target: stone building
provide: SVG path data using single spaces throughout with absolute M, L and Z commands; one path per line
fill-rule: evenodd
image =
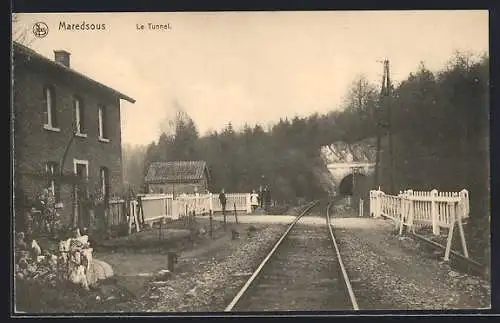
M 61 225 L 88 225 L 82 206 L 82 200 L 92 194 L 106 198 L 122 189 L 122 159 L 120 109 L 121 99 L 135 104 L 135 100 L 70 68 L 70 53 L 63 50 L 54 50 L 54 60 L 49 59 L 21 44 L 13 42 L 13 94 L 14 182 L 16 190 L 29 199 L 34 200 L 43 189 L 48 188 L 54 191 L 61 218 Z

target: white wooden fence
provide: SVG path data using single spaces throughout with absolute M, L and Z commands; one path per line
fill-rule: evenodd
M 397 196 L 386 195 L 385 193 L 379 190 L 375 191 L 370 191 L 370 214 L 374 217 L 384 216 L 395 220 L 399 226 L 399 234 L 401 235 L 405 226 L 415 234 L 415 227 L 422 226 L 431 226 L 434 235 L 439 235 L 441 227 L 448 229 L 448 235 L 445 250 L 444 260 L 448 262 L 451 248 L 455 224 L 458 226 L 464 257 L 469 258 L 468 254 L 464 230 L 462 220 L 469 217 L 469 192 L 465 189 L 459 192 L 440 192 L 433 190 L 429 192 L 415 191 L 409 190 L 402 192 Z
M 439 235 L 441 227 L 449 229 L 458 219 L 464 219 L 469 217 L 469 192 L 465 189 L 459 192 L 440 192 L 433 190 L 429 192 L 408 190 L 403 192 L 396 196 L 386 194 L 379 190 L 374 190 L 370 191 L 370 215 L 374 217 L 384 216 L 392 219 L 399 223 L 402 231 L 403 226 L 407 226 L 413 230 L 419 226 L 432 226 L 433 235 Z
M 232 211 L 236 206 L 236 211 L 240 211 L 248 213 L 252 213 L 250 197 L 251 193 L 227 193 L 226 196 L 226 211 Z M 222 206 L 219 201 L 218 194 L 212 194 L 212 210 L 215 212 L 222 212 Z
M 211 212 L 222 211 L 222 207 L 219 200 L 218 194 L 199 194 L 179 195 L 174 199 L 172 194 L 142 194 L 138 196 L 140 198 L 142 206 L 142 215 L 145 223 L 150 225 L 155 222 L 165 219 L 178 219 L 194 212 L 197 215 L 205 215 Z M 251 214 L 250 193 L 229 193 L 225 195 L 227 200 L 226 207 L 228 211 L 232 211 L 236 206 L 236 211 L 242 211 Z M 139 202 L 136 200 L 132 200 L 129 207 L 130 211 L 128 220 L 130 228 L 139 222 Z M 136 225 L 137 229 L 140 226 Z
M 160 219 L 168 217 L 172 215 L 172 208 L 173 196 L 170 194 L 149 194 L 140 196 L 142 204 L 142 208 L 143 212 L 144 222 L 153 222 Z
M 118 225 L 126 221 L 126 209 L 125 200 L 121 199 L 110 199 L 108 208 L 108 212 L 106 222 L 107 220 L 107 225 L 114 226 Z
M 211 204 L 212 194 L 191 194 L 189 195 L 181 195 L 177 197 L 174 201 L 174 208 L 172 212 L 171 216 L 175 218 L 181 216 L 185 216 L 187 211 L 189 213 L 194 213 L 197 215 L 205 215 L 209 213 L 212 209 Z

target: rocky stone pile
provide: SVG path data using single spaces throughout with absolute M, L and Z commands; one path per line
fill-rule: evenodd
M 15 256 L 15 276 L 17 280 L 38 280 L 55 287 L 58 282 L 70 282 L 88 290 L 90 286 L 95 285 L 98 281 L 113 276 L 112 268 L 108 264 L 92 258 L 93 250 L 90 246 L 87 235 L 81 235 L 77 230 L 75 237 L 60 241 L 57 250 L 44 249 L 43 251 L 36 240 L 28 237 L 22 232 L 16 233 Z

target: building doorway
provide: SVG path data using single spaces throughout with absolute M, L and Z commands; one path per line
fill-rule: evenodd
M 85 207 L 85 201 L 88 197 L 89 191 L 88 193 L 87 184 L 89 173 L 88 161 L 84 160 L 80 160 L 74 159 L 74 173 L 76 177 L 75 185 L 74 183 L 73 188 L 73 203 L 74 207 L 73 218 L 73 225 L 81 228 L 88 227 L 89 223 L 89 215 Z

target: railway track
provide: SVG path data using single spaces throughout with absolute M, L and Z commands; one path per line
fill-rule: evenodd
M 450 262 L 458 268 L 463 271 L 480 277 L 486 279 L 490 280 L 490 273 L 484 265 L 477 262 L 470 258 L 468 258 L 457 252 L 453 250 L 450 250 Z M 443 252 L 444 255 L 446 247 L 421 235 L 409 231 L 409 235 L 425 243 L 435 249 Z
M 264 311 L 306 311 L 337 310 L 359 310 L 358 305 L 345 270 L 335 238 L 330 223 L 329 216 L 330 202 L 316 201 L 308 205 L 302 213 L 297 216 L 248 280 L 225 309 L 226 312 L 235 311 L 241 312 Z

